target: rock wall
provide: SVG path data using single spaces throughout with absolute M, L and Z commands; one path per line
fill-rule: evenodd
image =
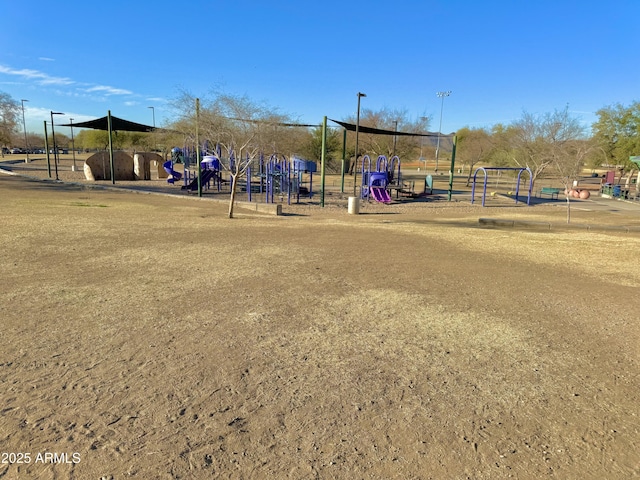
M 91 181 L 104 180 L 111 180 L 109 152 L 103 151 L 90 156 L 85 162 L 84 167 L 84 171 L 86 179 Z M 122 151 L 115 151 L 113 154 L 115 180 L 134 180 L 133 157 Z
M 133 162 L 134 176 L 135 180 L 149 180 L 162 178 L 166 178 L 166 173 L 162 167 L 162 163 L 163 159 L 162 156 L 156 153 L 148 152 L 139 152 L 134 155 Z M 153 179 L 152 176 L 152 166 L 155 174 Z M 161 170 L 164 175 L 165 176 L 161 176 Z
M 115 180 L 151 180 L 153 175 L 156 179 L 166 178 L 167 174 L 162 167 L 163 161 L 162 156 L 156 153 L 148 152 L 142 152 L 136 153 L 133 158 L 128 154 L 122 151 L 114 151 L 114 166 Z M 105 180 L 111 180 L 109 152 L 103 151 L 90 156 L 84 163 L 84 170 L 85 178 L 90 181 Z M 152 165 L 154 171 L 152 176 Z

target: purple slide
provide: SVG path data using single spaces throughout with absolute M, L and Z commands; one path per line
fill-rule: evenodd
M 172 184 L 176 181 L 178 181 L 182 178 L 182 174 L 172 169 L 172 163 L 174 163 L 170 160 L 163 164 L 164 169 L 169 175 L 168 179 L 167 177 L 167 182 Z
M 390 201 L 392 201 L 388 191 L 386 189 L 378 187 L 371 187 L 371 193 L 374 199 L 378 202 L 387 204 L 392 202 Z

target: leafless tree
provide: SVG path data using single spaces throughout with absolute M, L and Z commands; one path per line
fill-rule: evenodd
M 0 92 L 0 146 L 9 146 L 13 139 L 13 136 L 17 131 L 19 123 L 19 104 L 9 95 L 3 92 Z
M 377 111 L 362 108 L 359 125 L 392 132 L 396 131 L 414 133 L 426 133 L 431 119 L 429 116 L 422 116 L 414 121 L 410 120 L 406 110 L 384 108 Z M 394 154 L 402 158 L 410 157 L 416 155 L 424 138 L 417 136 L 400 136 L 372 134 L 359 132 L 359 153 L 362 155 L 366 153 L 372 156 L 384 155 L 389 157 Z M 355 134 L 351 133 L 350 141 L 353 145 L 349 147 L 353 156 L 355 148 Z M 345 121 L 353 124 L 357 121 L 355 116 L 346 117 Z M 350 168 L 351 173 L 353 172 L 354 164 Z
M 288 126 L 292 121 L 287 117 L 268 107 L 256 104 L 247 97 L 222 94 L 216 94 L 212 100 L 203 100 L 197 121 L 201 139 L 206 139 L 214 145 L 218 145 L 224 152 L 219 159 L 222 168 L 229 173 L 231 180 L 231 193 L 228 214 L 229 219 L 233 217 L 238 179 L 246 173 L 248 168 L 256 161 L 259 153 L 278 153 L 280 148 L 288 148 L 287 136 L 292 132 Z M 195 132 L 195 98 L 185 92 L 175 104 L 182 112 L 182 116 L 172 127 L 187 132 Z M 195 143 L 195 137 L 189 133 L 189 140 Z
M 568 106 L 564 109 L 538 116 L 525 112 L 520 120 L 513 123 L 510 128 L 513 134 L 513 160 L 517 166 L 531 168 L 533 183 L 556 159 L 565 155 L 565 151 L 570 142 L 584 137 L 584 128 L 576 118 L 570 116 Z
M 553 154 L 553 163 L 563 185 L 566 198 L 567 214 L 567 223 L 571 222 L 571 199 L 574 183 L 580 175 L 585 164 L 586 159 L 593 148 L 593 143 L 585 140 L 570 140 Z
M 488 159 L 494 147 L 491 135 L 485 129 L 471 129 L 464 127 L 457 132 L 458 141 L 457 148 L 457 156 L 463 163 L 469 167 L 469 171 L 467 176 L 466 185 L 469 186 L 472 173 L 474 166 Z

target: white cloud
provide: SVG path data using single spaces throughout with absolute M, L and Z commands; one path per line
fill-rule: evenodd
M 46 121 L 50 126 L 51 112 L 49 109 L 38 107 L 32 107 L 25 103 L 25 115 L 27 118 L 27 126 L 29 131 L 42 132 L 44 128 L 42 123 Z M 71 113 L 65 110 L 64 115 L 56 116 L 55 119 L 56 125 L 66 123 L 70 123 L 70 118 L 73 118 L 73 123 L 77 123 L 95 119 L 97 117 L 78 113 Z
M 132 95 L 133 93 L 131 91 L 114 87 L 97 85 L 97 86 L 92 87 L 85 90 L 89 93 L 101 92 L 107 95 Z
M 39 71 L 30 69 L 13 69 L 0 64 L 0 73 L 18 76 L 29 80 L 33 80 L 42 85 L 72 85 L 77 83 L 70 79 L 65 77 L 55 77 Z
M 107 96 L 114 95 L 133 95 L 133 92 L 129 90 L 105 85 L 94 85 L 78 82 L 66 77 L 56 77 L 40 71 L 32 69 L 16 69 L 4 65 L 0 65 L 0 74 L 6 74 L 20 77 L 23 79 L 33 81 L 42 86 L 69 86 L 74 85 L 81 91 L 85 93 L 100 93 Z M 64 92 L 57 92 L 60 94 L 64 94 Z M 66 95 L 71 94 L 68 91 Z
M 45 57 L 39 57 L 39 60 L 44 61 L 52 62 L 56 60 L 51 58 Z

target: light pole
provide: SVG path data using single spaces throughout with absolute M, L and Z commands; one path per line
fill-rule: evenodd
M 148 108 L 152 110 L 153 126 L 155 130 L 155 110 L 153 106 L 150 106 L 146 108 Z
M 150 106 L 146 108 L 148 108 L 152 110 L 152 115 L 153 123 L 154 131 L 156 126 L 155 121 L 155 108 L 152 106 Z M 157 150 L 157 146 L 155 140 L 155 133 L 153 134 L 154 144 L 154 151 Z
M 449 96 L 453 92 L 449 91 L 444 92 L 437 92 L 437 96 L 441 99 L 441 106 L 440 123 L 437 140 L 436 155 L 435 171 L 438 172 L 438 162 L 439 154 L 440 138 L 442 126 L 442 120 L 443 110 L 444 98 Z
M 29 163 L 29 149 L 27 137 L 25 118 L 24 107 L 24 102 L 28 102 L 29 101 L 25 99 L 21 99 L 22 111 L 23 126 L 25 141 L 26 156 L 25 163 Z
M 58 156 L 57 147 L 55 139 L 54 124 L 53 116 L 56 115 L 64 115 L 64 113 L 50 111 L 51 116 L 52 136 L 53 145 L 54 153 L 54 162 L 55 166 L 56 180 L 59 180 L 58 175 Z
M 424 169 L 425 167 L 425 173 L 427 169 L 427 162 L 425 158 L 423 156 L 424 136 L 421 136 L 420 151 L 420 159 L 418 160 L 423 161 L 424 159 L 425 164 Z M 421 126 L 422 126 L 422 122 L 426 122 L 430 118 L 423 116 L 421 117 L 420 118 L 421 122 Z
M 72 171 L 76 171 L 76 166 L 75 147 L 73 129 L 73 118 L 70 118 L 71 140 L 72 138 L 72 148 L 73 160 Z
M 393 150 L 392 157 L 395 156 L 396 152 L 397 136 L 398 135 L 394 135 L 393 140 Z M 395 126 L 394 128 L 394 132 L 397 132 L 398 123 L 398 119 L 394 121 Z
M 357 178 L 357 170 L 358 152 L 359 130 L 360 108 L 361 97 L 366 97 L 366 94 L 359 92 L 357 94 L 357 113 L 356 126 L 355 149 L 354 176 L 354 184 L 353 193 L 354 197 L 356 196 Z

